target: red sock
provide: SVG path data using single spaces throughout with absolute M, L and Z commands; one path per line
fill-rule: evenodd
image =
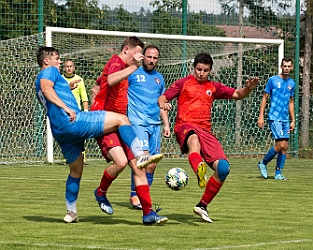
M 194 152 L 190 154 L 188 158 L 190 164 L 192 168 L 195 173 L 196 174 L 197 174 L 198 166 L 200 162 L 203 162 L 203 160 L 200 154 L 196 152 Z
M 207 205 L 212 201 L 219 191 L 223 184 L 216 181 L 213 176 L 211 176 L 206 186 L 205 192 L 204 193 L 202 197 L 200 202 L 206 205 Z
M 143 214 L 144 216 L 148 214 L 153 210 L 152 207 L 152 203 L 150 194 L 150 190 L 148 185 L 139 185 L 135 187 L 135 190 L 140 201 L 142 208 Z
M 117 178 L 112 176 L 105 170 L 102 177 L 100 184 L 98 188 L 97 195 L 102 196 L 106 195 L 106 193 L 108 189 L 111 184 L 111 183 Z

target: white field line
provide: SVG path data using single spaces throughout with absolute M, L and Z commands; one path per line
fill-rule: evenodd
M 39 177 L 33 178 L 13 177 L 6 177 L 0 176 L 0 180 L 20 180 L 25 181 L 23 180 L 32 181 L 65 181 L 67 177 L 67 174 L 65 177 L 61 179 L 51 178 L 43 178 Z M 81 182 L 91 182 L 98 181 L 98 183 L 100 179 L 86 179 L 82 178 Z M 131 179 L 129 178 L 119 178 L 119 177 L 113 182 L 120 181 L 128 181 Z M 154 180 L 162 180 L 165 178 L 158 178 L 154 177 Z
M 31 243 L 14 241 L 0 241 L 0 245 L 13 245 L 11 244 L 37 247 L 61 247 L 66 248 L 87 249 L 101 249 L 120 250 L 141 250 L 138 248 L 115 248 L 103 246 L 81 245 L 56 244 L 35 243 Z M 233 246 L 224 246 L 209 248 L 196 248 L 192 250 L 218 250 L 227 249 L 246 248 L 250 248 L 268 245 L 272 245 L 289 244 L 297 243 L 308 242 L 312 241 L 312 239 L 300 239 L 296 240 L 289 240 L 283 241 L 269 242 L 265 242 L 253 244 L 249 244 Z M 157 249 L 161 250 L 164 248 L 159 248 Z
M 310 242 L 313 240 L 311 239 L 300 239 L 296 240 L 290 240 L 271 242 L 264 242 L 253 244 L 248 244 L 233 246 L 224 246 L 208 248 L 196 248 L 192 250 L 216 250 L 229 249 L 246 248 L 250 248 L 262 246 L 269 245 L 273 245 L 290 244 L 295 243 Z
M 141 250 L 137 248 L 119 248 L 100 246 L 82 245 L 73 245 L 63 244 L 37 243 L 20 242 L 16 241 L 0 241 L 0 245 L 13 245 L 11 244 L 17 245 L 21 245 L 31 247 L 54 247 L 52 248 L 59 247 L 67 248 L 80 249 L 101 249 L 120 250 Z

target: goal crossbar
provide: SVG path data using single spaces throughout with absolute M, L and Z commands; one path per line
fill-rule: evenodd
M 168 40 L 189 41 L 194 41 L 215 42 L 245 44 L 273 44 L 278 46 L 278 50 L 277 63 L 278 73 L 280 70 L 280 63 L 283 58 L 284 54 L 284 40 L 280 39 L 266 39 L 246 38 L 224 37 L 212 37 L 196 36 L 174 35 L 159 34 L 143 33 L 125 32 L 113 31 L 93 30 L 83 29 L 67 28 L 55 27 L 46 27 L 46 46 L 54 46 L 53 41 L 53 33 L 77 34 L 86 35 L 92 35 L 114 37 L 123 37 L 136 36 L 142 39 L 164 39 Z M 53 161 L 53 139 L 49 124 L 49 120 L 47 118 L 47 161 L 51 164 Z

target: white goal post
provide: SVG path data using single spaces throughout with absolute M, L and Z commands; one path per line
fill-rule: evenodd
M 269 74 L 273 73 L 277 74 L 280 70 L 280 65 L 281 61 L 284 56 L 284 41 L 280 39 L 265 39 L 243 38 L 219 37 L 189 36 L 126 32 L 94 30 L 53 27 L 46 27 L 46 45 L 56 47 L 60 52 L 62 59 L 62 53 L 66 54 L 70 56 L 81 54 L 85 51 L 101 53 L 101 48 L 107 46 L 105 54 L 110 50 L 110 54 L 117 53 L 117 46 L 114 45 L 115 50 L 110 48 L 108 44 L 112 44 L 117 40 L 117 44 L 121 45 L 119 38 L 123 39 L 129 36 L 136 36 L 148 43 L 155 43 L 159 46 L 161 53 L 160 63 L 164 68 L 161 74 L 165 74 L 169 85 L 177 79 L 177 75 L 173 76 L 174 68 L 165 69 L 166 66 L 171 65 L 190 63 L 198 51 L 207 50 L 211 54 L 220 72 L 229 70 L 230 74 L 234 72 L 230 70 L 230 66 L 234 66 L 237 62 L 238 50 L 239 45 L 243 46 L 243 49 L 246 53 L 247 65 L 249 60 L 265 60 L 258 64 L 267 65 L 277 65 Z M 54 163 L 54 143 L 49 124 L 49 120 L 47 118 L 47 162 Z M 256 150 L 254 146 L 243 148 L 244 152 L 250 150 L 255 154 L 263 152 Z M 217 61 L 227 58 L 227 62 L 236 61 L 232 64 L 226 65 L 225 60 L 218 66 Z M 247 66 L 245 71 L 239 73 L 244 76 L 251 74 Z M 236 153 L 239 149 L 233 148 L 230 143 L 229 150 Z M 106 62 L 104 58 L 99 63 L 103 66 Z M 268 53 L 268 60 L 261 58 Z M 246 136 L 247 132 L 243 131 L 241 136 Z M 268 47 L 276 47 L 268 52 Z M 180 76 L 187 75 L 183 71 Z M 96 69 L 100 74 L 102 69 Z M 266 135 L 264 141 L 268 141 Z M 84 70 L 80 68 L 80 73 Z M 257 70 L 252 71 L 257 74 Z M 188 69 L 193 66 L 190 64 Z M 86 67 L 85 72 L 89 71 Z

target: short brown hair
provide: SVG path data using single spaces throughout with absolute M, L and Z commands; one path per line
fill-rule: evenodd
M 59 55 L 59 51 L 53 47 L 41 46 L 38 51 L 37 54 L 37 62 L 39 66 L 40 67 L 44 66 L 43 65 L 44 58 L 49 58 L 54 55 Z
M 129 36 L 131 37 L 127 37 L 124 41 L 121 46 L 121 51 L 125 48 L 123 47 L 129 46 L 133 48 L 137 46 L 140 46 L 143 50 L 145 45 L 144 44 L 138 37 L 134 36 Z

